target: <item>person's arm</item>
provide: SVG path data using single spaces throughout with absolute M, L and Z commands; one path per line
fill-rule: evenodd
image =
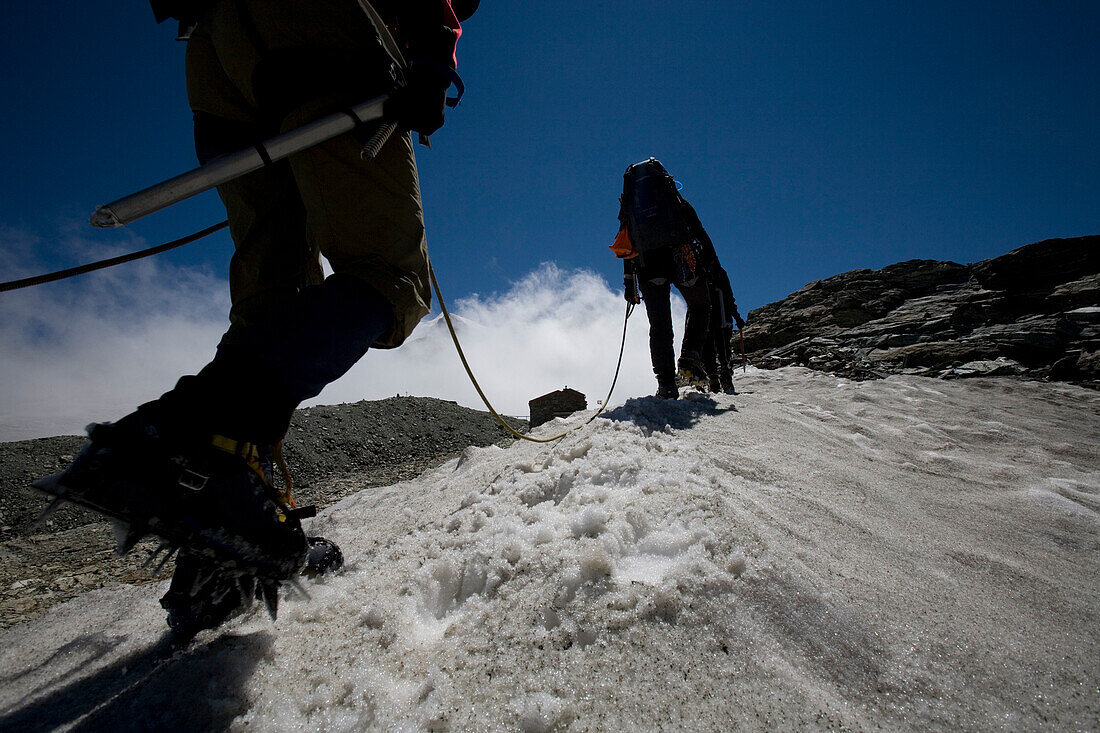
M 637 282 L 637 268 L 635 259 L 624 259 L 624 298 L 629 303 L 636 304 L 640 302 L 640 295 Z
M 392 96 L 386 113 L 400 121 L 403 128 L 416 131 L 425 137 L 443 126 L 447 90 L 455 79 L 457 42 L 462 32 L 460 23 L 450 0 L 425 0 L 421 2 L 407 2 L 396 0 L 381 2 L 375 1 L 377 8 L 390 26 L 408 66 L 406 73 L 406 85 Z
M 736 323 L 739 330 L 744 328 L 746 323 L 738 311 L 737 307 L 728 278 L 727 276 L 725 279 L 724 298 L 727 300 L 733 319 Z
M 694 208 L 685 199 L 683 203 L 685 210 L 685 214 L 691 236 L 700 244 L 699 262 L 705 270 L 709 270 L 717 261 L 717 256 L 712 241 L 702 225 Z
M 736 304 L 731 297 L 730 304 L 730 309 L 731 307 L 733 317 L 739 330 L 743 330 L 747 322 L 743 319 L 738 310 Z
M 728 274 L 719 263 L 712 272 L 712 285 L 722 292 L 723 301 L 728 304 L 728 310 L 739 329 L 743 328 L 746 323 L 738 311 L 732 289 Z

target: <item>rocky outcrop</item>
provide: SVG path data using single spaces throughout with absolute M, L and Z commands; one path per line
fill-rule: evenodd
M 999 257 L 967 265 L 927 260 L 911 260 L 876 270 L 857 270 L 811 283 L 782 300 L 751 311 L 745 334 L 750 361 L 765 368 L 799 365 L 863 380 L 895 373 L 945 377 L 1008 375 L 1071 381 L 1100 387 L 1100 235 L 1067 239 L 1052 239 L 1027 245 Z

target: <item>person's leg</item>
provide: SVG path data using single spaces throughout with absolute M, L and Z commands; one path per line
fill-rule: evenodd
M 715 341 L 716 335 L 716 331 L 713 322 L 708 329 L 708 334 L 706 339 L 704 340 L 702 349 L 700 353 L 700 359 L 706 368 L 708 374 L 716 373 L 717 361 L 717 350 Z
M 265 318 L 268 311 L 289 300 L 301 289 L 323 280 L 317 249 L 306 237 L 306 215 L 288 161 L 281 161 L 217 187 L 226 208 L 235 249 L 230 266 L 231 326 L 224 339 L 231 342 L 240 328 Z M 188 44 L 186 58 L 189 101 L 194 111 L 195 148 L 200 163 L 250 147 L 281 132 L 278 116 L 269 114 L 252 103 L 229 76 L 214 40 L 204 25 L 194 31 Z M 235 45 L 235 54 L 244 56 L 249 45 L 241 41 Z
M 675 381 L 676 366 L 675 361 L 674 337 L 671 313 L 670 294 L 670 287 L 667 281 L 656 282 L 645 279 L 639 279 L 639 287 L 645 307 L 650 326 L 649 337 L 652 367 L 658 381 L 659 396 L 676 396 Z
M 320 268 L 318 245 L 307 229 L 307 210 L 289 161 L 284 161 L 218 187 L 229 216 L 235 248 L 230 274 L 232 299 L 231 324 L 213 360 L 196 375 L 182 378 L 174 389 L 153 404 L 155 412 L 198 433 L 215 433 L 265 445 L 274 444 L 284 436 L 295 406 L 347 371 L 377 339 L 392 328 L 392 305 L 363 279 L 338 273 L 325 281 Z M 297 43 L 293 37 L 280 39 L 270 26 L 256 21 L 244 3 L 223 3 L 193 39 L 188 49 L 189 95 L 196 114 L 196 146 L 201 161 L 243 148 L 310 120 L 303 117 L 287 122 L 287 110 L 301 103 L 301 96 L 326 91 L 308 81 L 309 63 L 296 63 L 258 73 L 272 49 Z M 162 601 L 173 627 L 184 633 L 216 623 L 235 610 L 235 600 L 215 601 L 225 572 L 217 569 L 197 596 L 193 587 L 186 598 L 170 592 Z M 299 531 L 294 537 L 273 538 L 262 544 L 264 554 L 291 557 L 296 564 L 303 548 Z M 323 26 L 325 18 L 299 18 L 303 22 L 283 23 L 264 15 L 261 21 L 272 21 L 292 36 L 315 21 Z M 281 74 L 291 69 L 305 70 L 297 87 Z M 293 48 L 283 59 L 306 60 L 311 56 Z M 282 4 L 280 10 L 305 11 L 299 4 Z M 272 605 L 276 598 L 268 589 L 264 598 Z M 187 578 L 186 562 L 176 569 Z M 252 88 L 266 78 L 265 90 Z M 310 554 L 320 538 L 311 538 Z M 348 30 L 353 22 L 334 24 Z
M 291 166 L 307 210 L 307 225 L 310 237 L 331 264 L 335 274 L 356 279 L 379 294 L 391 305 L 393 320 L 386 332 L 375 339 L 373 345 L 384 348 L 399 346 L 430 309 L 430 297 L 427 249 L 418 176 L 411 137 L 395 132 L 373 160 L 360 159 L 361 143 L 354 135 L 341 136 L 293 157 Z M 288 117 L 287 125 L 293 126 L 300 118 L 297 112 Z
M 705 379 L 706 371 L 701 361 L 701 353 L 708 336 L 710 305 L 706 281 L 699 277 L 693 284 L 675 285 L 686 301 L 687 311 L 685 322 L 684 337 L 681 345 L 680 360 L 681 367 L 690 365 L 693 376 L 699 379 Z
M 232 268 L 233 323 L 214 359 L 196 375 L 182 377 L 173 389 L 116 422 L 98 425 L 90 431 L 91 442 L 61 481 L 72 497 L 123 521 L 135 537 L 151 527 L 164 538 L 184 546 L 207 562 L 231 557 L 241 568 L 253 563 L 269 577 L 285 577 L 296 570 L 307 549 L 300 524 L 278 506 L 261 475 L 261 446 L 279 440 L 295 404 L 286 385 L 255 353 L 232 356 L 232 345 L 249 324 L 263 321 L 292 301 L 299 289 L 320 278 L 319 263 L 305 236 L 304 210 L 288 165 L 276 165 L 224 185 L 218 189 L 225 203 L 237 249 Z M 202 163 L 245 146 L 276 132 L 228 80 L 212 39 L 200 28 L 189 42 L 187 56 L 188 87 L 196 116 L 196 148 Z
M 392 218 L 409 224 L 420 257 L 417 277 L 426 290 L 419 194 L 410 148 L 403 180 L 398 173 L 381 179 L 374 164 L 360 161 L 354 136 L 348 135 L 219 187 L 229 215 L 236 250 L 231 269 L 232 321 L 213 361 L 193 377 L 185 377 L 160 401 L 223 434 L 267 444 L 283 437 L 294 407 L 346 372 L 372 344 L 394 332 L 393 292 L 379 293 L 391 278 L 384 257 L 362 257 L 357 272 L 345 266 L 341 248 L 356 251 L 366 241 L 379 252 L 410 247 L 391 236 L 393 228 L 336 226 L 342 223 Z M 388 68 L 379 66 L 374 80 L 360 64 L 372 59 L 373 30 L 355 2 L 263 5 L 247 1 L 216 4 L 188 45 L 189 97 L 196 112 L 198 148 L 206 156 L 243 147 L 263 137 L 294 129 L 348 101 L 335 99 L 332 84 L 355 72 L 363 88 L 389 85 Z M 414 217 L 390 207 L 373 191 L 412 178 Z M 301 167 L 317 169 L 316 159 L 332 160 L 335 149 L 341 175 L 302 173 Z M 337 274 L 322 283 L 317 253 L 324 248 Z M 318 189 L 327 193 L 329 200 L 319 200 Z
M 235 248 L 230 264 L 231 326 L 222 339 L 227 343 L 234 341 L 242 328 L 261 321 L 294 297 L 303 288 L 320 283 L 323 279 L 318 250 L 308 239 L 306 229 L 306 213 L 288 161 L 281 161 L 218 187 L 218 192 L 230 216 L 230 231 Z M 201 164 L 223 154 L 247 148 L 257 141 L 274 136 L 279 131 L 258 124 L 238 122 L 198 111 L 195 115 L 196 147 Z
M 394 135 L 373 161 L 361 160 L 362 135 L 346 134 L 290 157 L 289 165 L 303 210 L 305 237 L 311 252 L 320 251 L 332 265 L 334 276 L 302 291 L 226 346 L 225 351 L 241 358 L 251 356 L 264 364 L 297 400 L 307 399 L 347 371 L 372 346 L 397 347 L 429 309 L 427 258 L 419 186 L 411 142 L 407 135 Z M 356 0 L 272 4 L 263 0 L 243 0 L 218 6 L 210 27 L 227 75 L 284 133 L 393 88 L 390 66 L 372 26 Z
M 716 355 L 715 335 L 712 330 L 705 343 L 701 358 L 701 362 L 708 376 L 708 387 L 710 392 L 717 392 L 721 391 L 721 386 L 719 374 L 720 369 Z
M 220 344 L 214 359 L 196 375 L 183 377 L 171 391 L 113 424 L 101 424 L 90 431 L 91 442 L 63 475 L 40 480 L 41 488 L 127 523 L 131 539 L 151 531 L 219 565 L 228 563 L 276 583 L 299 569 L 307 551 L 304 534 L 294 512 L 279 503 L 259 470 L 264 447 L 282 439 L 295 406 L 346 371 L 375 342 L 388 336 L 396 344 L 404 334 L 394 335 L 393 301 L 364 278 L 342 272 L 317 285 L 316 243 L 310 237 L 310 217 L 335 218 L 334 212 L 307 208 L 298 191 L 291 161 L 221 187 L 238 249 L 233 278 L 234 300 L 233 325 Z M 347 37 L 356 20 L 370 29 L 355 2 L 277 3 L 245 0 L 213 4 L 188 47 L 188 88 L 192 107 L 199 116 L 199 148 L 205 159 L 235 145 L 237 132 L 246 137 L 284 129 L 286 109 L 303 106 L 301 97 L 268 105 L 254 87 L 260 65 L 278 31 L 294 36 L 322 29 L 320 41 Z M 349 14 L 347 23 L 327 22 L 322 10 L 336 7 Z M 283 23 L 265 11 L 299 13 L 301 22 Z M 352 53 L 341 68 L 360 70 Z M 312 94 L 318 87 L 305 83 L 293 91 Z M 376 43 L 372 28 L 361 44 Z M 290 88 L 274 82 L 267 91 Z M 422 257 L 416 273 L 427 271 Z M 213 119 L 222 124 L 202 128 Z M 383 253 L 387 243 L 375 242 Z
M 733 371 L 732 348 L 733 328 L 725 323 L 718 331 L 719 336 L 716 348 L 719 364 L 719 380 L 722 390 L 728 394 L 735 394 L 733 383 Z
M 721 385 L 719 379 L 721 346 L 720 340 L 721 336 L 721 324 L 719 320 L 719 314 L 721 310 L 720 303 L 715 301 L 721 297 L 712 289 L 708 289 L 708 293 L 711 299 L 708 335 L 704 342 L 701 358 L 704 367 L 709 377 L 709 387 L 711 392 L 717 392 L 721 390 Z

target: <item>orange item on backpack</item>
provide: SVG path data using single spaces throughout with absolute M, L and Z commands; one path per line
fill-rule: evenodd
M 631 239 L 627 229 L 624 225 L 620 230 L 614 242 L 609 248 L 621 259 L 631 259 L 637 257 L 638 253 Z

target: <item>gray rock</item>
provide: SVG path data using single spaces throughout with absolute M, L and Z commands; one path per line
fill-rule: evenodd
M 1023 246 L 999 257 L 973 264 L 970 268 L 971 276 L 987 289 L 1013 292 L 1046 289 L 1087 276 L 1095 276 L 1100 270 L 1100 247 L 1096 236 L 1065 239 L 1050 239 Z
M 992 360 L 985 360 L 973 361 L 948 369 L 941 375 L 945 378 L 953 378 L 977 376 L 993 376 L 1018 375 L 1024 372 L 1024 368 L 1018 363 L 1003 357 L 999 357 Z
M 1094 387 L 1100 384 L 1100 369 L 1095 355 L 1100 351 L 1100 235 L 1070 239 L 1051 239 L 1021 247 L 1000 257 L 968 265 L 915 259 L 876 270 L 857 270 L 810 283 L 785 299 L 751 311 L 744 337 L 751 361 L 764 368 L 798 365 L 860 379 L 874 378 L 893 373 L 936 375 L 951 378 L 994 374 L 1074 381 Z

